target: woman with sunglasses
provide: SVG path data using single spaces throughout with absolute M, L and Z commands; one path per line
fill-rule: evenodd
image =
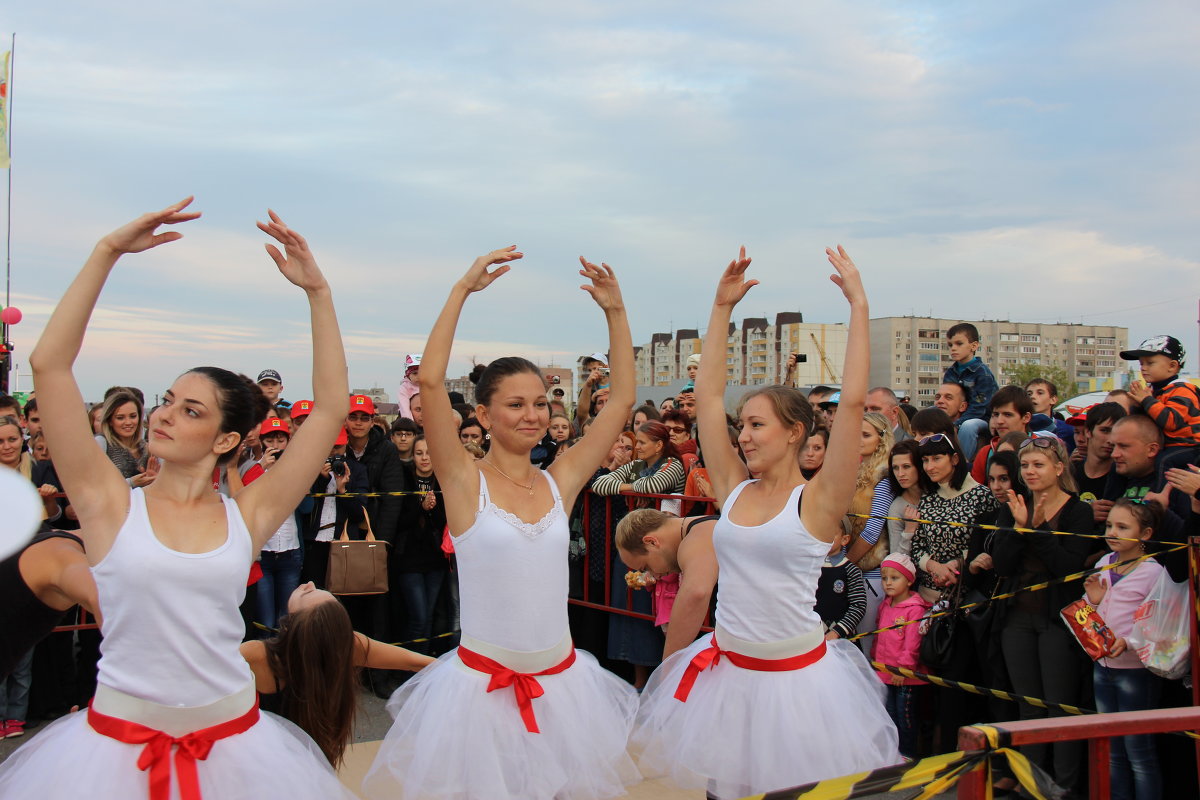
M 1066 448 L 1057 437 L 1026 438 L 1018 450 L 1020 474 L 1031 496 L 1012 491 L 997 520 L 997 525 L 1033 528 L 1040 532 L 998 531 L 992 556 L 996 573 L 1014 589 L 1029 586 L 1082 571 L 1094 541 L 1081 536 L 1057 535 L 1039 531 L 1062 531 L 1079 534 L 1093 534 L 1094 519 L 1091 507 L 1078 498 Z M 1085 678 L 1090 666 L 1085 655 L 1059 617 L 1059 609 L 1079 598 L 1079 585 L 1067 583 L 1034 592 L 1020 592 L 1008 602 L 1000 637 L 1004 658 L 1016 694 L 1042 698 L 1054 703 L 1080 705 L 1084 699 Z M 1083 747 L 1081 742 L 1063 742 L 1052 745 L 1039 745 L 1022 748 L 1028 757 L 1050 770 L 1057 784 L 1071 792 L 1082 779 Z M 1020 719 L 1063 716 L 1065 712 L 1019 703 Z
M 928 602 L 937 604 L 944 591 L 956 585 L 966 567 L 970 528 L 949 523 L 976 523 L 999 505 L 991 491 L 973 480 L 969 473 L 969 466 L 953 433 L 936 433 L 919 439 L 919 451 L 925 475 L 923 490 L 917 513 L 919 519 L 929 521 L 918 525 L 912 539 L 912 559 L 918 568 L 917 589 Z M 958 729 L 977 717 L 981 702 L 978 697 L 956 690 L 936 687 L 934 693 L 937 700 L 938 732 L 934 752 L 949 752 L 955 749 Z M 978 680 L 978 666 L 974 657 L 975 650 L 967 635 L 957 635 L 953 641 L 945 664 L 937 672 L 952 679 L 974 682 Z

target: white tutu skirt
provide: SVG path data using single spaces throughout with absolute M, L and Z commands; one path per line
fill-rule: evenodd
M 140 771 L 136 765 L 144 745 L 124 743 L 94 731 L 88 722 L 86 710 L 60 718 L 28 741 L 0 765 L 0 798 L 35 798 L 39 800 L 77 800 L 81 798 L 149 800 L 149 771 Z M 351 800 L 356 796 L 344 787 L 317 746 L 305 733 L 286 719 L 261 711 L 259 720 L 251 729 L 215 742 L 206 760 L 195 761 L 203 800 L 325 800 L 329 798 Z M 171 756 L 171 799 L 180 798 L 173 749 Z
M 627 751 L 628 738 L 638 707 L 637 695 L 630 685 L 602 668 L 591 654 L 577 650 L 574 664 L 561 673 L 536 677 L 545 693 L 531 702 L 540 734 L 526 731 L 512 687 L 488 692 L 489 676 L 465 667 L 453 650 L 423 670 L 397 690 L 386 706 L 395 719 L 363 783 L 363 795 L 374 800 L 503 800 L 587 800 L 625 795 L 625 786 L 641 779 Z
M 725 657 L 698 676 L 686 703 L 673 696 L 685 670 L 695 655 L 710 646 L 708 635 L 670 657 L 652 674 L 645 689 L 630 746 L 646 778 L 668 777 L 682 788 L 705 789 L 720 798 L 739 798 L 900 763 L 896 729 L 885 709 L 886 690 L 859 650 L 845 640 L 830 641 L 822 659 L 798 670 L 782 672 L 755 671 L 735 666 Z

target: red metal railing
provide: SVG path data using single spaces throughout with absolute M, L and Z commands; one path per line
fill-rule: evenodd
M 989 726 L 1001 731 L 1006 739 L 1001 746 L 1016 746 L 1081 740 L 1088 740 L 1089 797 L 1093 800 L 1103 800 L 1111 796 L 1109 774 L 1110 737 L 1128 735 L 1200 730 L 1200 707 L 1166 708 L 1147 711 L 1089 715 L 1080 717 L 1066 717 L 997 723 Z M 983 766 L 960 778 L 957 796 L 960 800 L 982 800 L 989 797 L 988 772 Z M 986 732 L 969 725 L 960 730 L 958 744 L 960 750 L 966 751 L 987 749 L 989 744 Z

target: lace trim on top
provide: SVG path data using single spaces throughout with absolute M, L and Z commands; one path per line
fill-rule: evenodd
M 532 539 L 537 537 L 550 527 L 554 521 L 556 514 L 562 510 L 561 499 L 556 496 L 554 505 L 541 519 L 534 523 L 528 523 L 517 516 L 501 508 L 488 500 L 486 505 L 495 515 L 515 528 L 526 537 Z

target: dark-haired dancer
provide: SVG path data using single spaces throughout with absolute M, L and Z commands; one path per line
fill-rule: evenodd
M 612 397 L 580 441 L 543 472 L 531 464 L 530 453 L 548 428 L 549 408 L 544 379 L 536 366 L 522 358 L 503 358 L 489 364 L 476 385 L 476 416 L 491 435 L 487 457 L 477 462 L 461 445 L 443 380 L 458 319 L 468 295 L 486 288 L 523 255 L 510 247 L 479 257 L 455 287 L 427 342 L 420 376 L 427 438 L 456 550 L 461 596 L 461 645 L 401 687 L 387 705 L 395 720 L 364 782 L 364 792 L 375 798 L 517 798 L 533 800 L 605 798 L 624 794 L 624 785 L 638 778 L 625 746 L 638 702 L 632 687 L 600 667 L 590 654 L 573 650 L 567 617 L 569 531 L 565 513 L 619 435 L 635 398 L 631 338 L 618 283 L 611 269 L 582 261 L 587 291 L 606 314 L 610 338 Z
M 720 573 L 715 635 L 704 637 L 665 660 L 646 685 L 632 742 L 646 776 L 668 775 L 682 787 L 705 788 L 717 798 L 736 798 L 899 763 L 896 729 L 885 711 L 882 688 L 861 652 L 844 640 L 825 641 L 823 626 L 814 609 L 819 573 L 855 488 L 869 366 L 868 303 L 856 266 L 840 247 L 826 252 L 838 273 L 830 277 L 849 301 L 851 316 L 840 405 L 821 471 L 805 484 L 798 458 L 814 425 L 813 408 L 797 390 L 775 385 L 746 395 L 739 412 L 743 425 L 739 440 L 745 463 L 728 447 L 723 399 L 725 366 L 720 359 L 703 359 L 696 383 L 697 419 L 715 498 L 724 511 L 712 534 Z M 720 277 L 704 350 L 722 353 L 732 309 L 757 281 L 743 281 L 749 262 L 744 249 Z
M 65 716 L 29 742 L 0 767 L 0 796 L 54 800 L 91 795 L 168 800 L 175 782 L 182 800 L 252 797 L 325 798 L 348 796 L 320 751 L 306 735 L 278 717 L 259 713 L 251 670 L 238 651 L 244 628 L 238 611 L 252 557 L 294 509 L 317 474 L 340 427 L 347 389 L 345 361 L 330 290 L 303 238 L 271 212 L 271 222 L 258 226 L 286 248 L 266 247 L 282 274 L 308 295 L 314 346 L 313 375 L 317 406 L 289 448 L 289 457 L 233 500 L 214 492 L 213 468 L 236 457 L 244 437 L 267 413 L 265 396 L 248 378 L 212 366 L 188 370 L 175 381 L 150 419 L 150 453 L 163 462 L 154 484 L 132 490 L 93 440 L 72 370 L 91 314 L 105 281 L 121 255 L 140 252 L 180 238 L 179 232 L 156 233 L 160 226 L 197 219 L 187 200 L 146 215 L 103 237 L 55 310 L 30 359 L 47 439 L 55 454 L 57 471 L 80 519 L 104 617 L 97 691 L 89 712 Z

